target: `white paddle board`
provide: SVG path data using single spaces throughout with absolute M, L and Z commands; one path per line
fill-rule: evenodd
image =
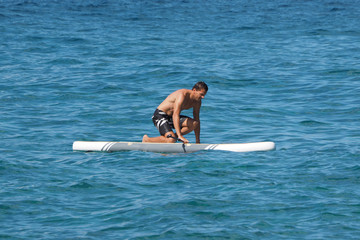
M 275 149 L 275 142 L 261 142 L 247 143 L 207 144 L 198 144 L 168 143 L 153 143 L 131 142 L 117 142 L 95 141 L 75 141 L 73 144 L 73 151 L 98 151 L 107 152 L 126 151 L 130 151 L 134 150 L 141 151 L 157 152 L 166 153 L 174 153 L 193 152 L 205 150 L 218 150 L 236 152 L 268 151 Z

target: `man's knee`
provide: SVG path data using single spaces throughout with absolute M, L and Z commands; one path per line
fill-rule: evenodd
M 195 130 L 199 125 L 199 121 L 194 120 L 193 122 L 193 126 Z
M 167 133 L 165 135 L 166 143 L 174 143 L 178 140 L 177 139 L 174 133 L 172 132 Z
M 176 141 L 176 139 L 170 138 L 166 138 L 166 143 L 175 143 Z
M 192 130 L 196 129 L 199 125 L 199 122 L 194 120 L 195 119 L 189 118 L 188 118 L 186 123 L 186 127 L 187 127 Z

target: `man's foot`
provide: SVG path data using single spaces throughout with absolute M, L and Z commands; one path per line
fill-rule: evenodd
M 147 136 L 149 135 L 144 135 L 142 141 L 143 142 L 148 142 L 149 137 Z

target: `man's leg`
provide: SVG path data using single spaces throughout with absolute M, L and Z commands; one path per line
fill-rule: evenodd
M 176 137 L 174 133 L 175 132 L 170 131 L 165 134 L 165 136 L 151 137 L 153 138 L 148 137 L 148 135 L 144 135 L 142 141 L 143 142 L 161 143 L 175 143 L 176 141 Z M 167 137 L 170 135 L 171 135 L 171 137 Z
M 195 129 L 197 128 L 199 123 L 191 118 L 188 117 L 183 123 L 181 127 L 181 134 L 184 135 L 185 135 L 191 132 Z
M 162 136 L 150 138 L 147 134 L 143 136 L 142 142 L 163 143 L 172 143 L 176 142 L 176 137 L 169 122 L 170 117 L 169 117 L 164 113 L 161 114 L 159 110 L 156 110 L 153 116 L 153 120 L 154 124 L 158 129 L 161 135 Z
M 143 136 L 142 142 L 164 143 L 175 143 L 178 136 L 172 131 L 167 131 L 165 134 L 157 137 L 153 137 L 151 138 L 146 135 Z M 180 130 L 182 135 L 185 135 L 191 132 L 198 127 L 198 122 L 189 117 L 186 117 L 181 126 L 181 130 Z M 170 130 L 172 128 L 169 126 L 166 128 Z M 170 134 L 171 136 L 171 137 L 169 136 Z

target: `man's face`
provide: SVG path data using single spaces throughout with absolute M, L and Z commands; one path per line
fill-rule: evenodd
M 195 92 L 195 96 L 197 100 L 200 100 L 204 98 L 206 94 L 207 93 L 205 89 L 200 89 L 202 90 L 194 90 Z

